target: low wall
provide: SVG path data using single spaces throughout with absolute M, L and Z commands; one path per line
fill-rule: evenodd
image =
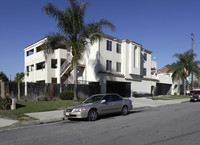
M 0 91 L 2 95 L 0 96 L 4 97 L 6 95 L 4 94 L 9 94 L 10 97 L 13 98 L 17 99 L 19 101 L 26 101 L 24 100 L 32 101 L 36 100 L 37 96 L 44 95 L 50 97 L 51 99 L 54 98 L 58 98 L 59 94 L 60 94 L 60 90 L 64 91 L 67 90 L 74 90 L 74 84 L 62 85 L 62 87 L 60 87 L 60 84 L 34 83 L 27 83 L 27 96 L 25 96 L 25 83 L 9 82 L 0 82 L 1 84 L 1 91 Z M 81 98 L 85 98 L 91 95 L 95 94 L 100 93 L 100 87 L 98 82 L 91 82 L 88 84 L 78 84 L 78 97 Z

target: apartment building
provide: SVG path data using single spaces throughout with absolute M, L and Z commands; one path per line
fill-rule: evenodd
M 101 93 L 118 93 L 123 96 L 130 97 L 132 92 L 143 93 L 151 93 L 156 89 L 156 84 L 159 80 L 152 77 L 151 72 L 157 69 L 157 63 L 152 60 L 151 56 L 152 52 L 150 50 L 144 49 L 142 45 L 130 40 L 126 39 L 122 40 L 108 35 L 104 35 L 106 36 L 100 41 L 95 42 L 94 45 L 88 44 L 83 56 L 83 59 L 79 61 L 78 70 L 78 83 L 84 83 L 95 82 L 99 83 Z M 57 49 L 53 53 L 46 56 L 44 52 L 40 46 L 47 40 L 45 38 L 29 46 L 24 48 L 25 60 L 25 82 L 40 82 L 49 83 L 68 84 L 73 83 L 73 71 L 70 66 L 71 66 L 70 62 L 72 58 L 71 53 L 66 50 L 61 48 Z

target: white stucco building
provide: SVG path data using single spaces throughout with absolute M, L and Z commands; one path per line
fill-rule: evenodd
M 152 71 L 152 77 L 159 80 L 159 82 L 157 82 L 156 87 L 156 94 L 154 95 L 173 95 L 177 94 L 178 95 L 183 94 L 184 82 L 182 79 L 176 80 L 173 81 L 172 78 L 172 72 L 168 72 L 169 69 L 165 67 L 154 71 Z
M 142 45 L 132 41 L 125 39 L 121 40 L 111 36 L 106 35 L 101 41 L 98 41 L 92 45 L 88 45 L 83 58 L 79 63 L 78 76 L 79 83 L 98 82 L 100 86 L 101 93 L 109 93 L 109 92 L 122 94 L 120 95 L 125 96 L 131 96 L 132 92 L 143 93 L 152 93 L 155 89 L 159 79 L 151 74 L 152 70 L 157 70 L 157 63 L 152 60 L 151 56 L 152 52 L 146 49 L 144 49 Z M 46 39 L 45 38 L 33 44 L 24 48 L 25 60 L 25 64 L 24 68 L 25 72 L 25 82 L 35 82 L 56 83 L 60 84 L 67 83 L 65 84 L 73 83 L 73 71 L 70 70 L 70 62 L 72 57 L 71 53 L 64 49 L 57 49 L 51 54 L 46 57 L 44 51 L 39 47 L 44 43 Z

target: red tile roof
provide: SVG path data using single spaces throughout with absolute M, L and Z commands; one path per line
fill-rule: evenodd
M 169 69 L 165 67 L 163 68 L 162 68 L 158 70 L 157 71 L 159 73 L 167 73 Z M 152 71 L 152 73 L 153 75 L 156 71 Z

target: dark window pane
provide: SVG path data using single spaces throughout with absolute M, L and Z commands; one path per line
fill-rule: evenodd
M 112 95 L 112 100 L 115 101 L 121 101 L 122 99 L 117 95 Z
M 112 68 L 112 61 L 108 60 L 106 60 L 106 70 L 111 70 Z
M 111 102 L 112 100 L 111 96 L 110 95 L 106 95 L 103 99 L 104 100 L 106 100 L 106 102 Z
M 121 53 L 121 45 L 119 44 L 117 44 L 117 53 Z
M 107 40 L 107 50 L 112 51 L 112 41 Z

